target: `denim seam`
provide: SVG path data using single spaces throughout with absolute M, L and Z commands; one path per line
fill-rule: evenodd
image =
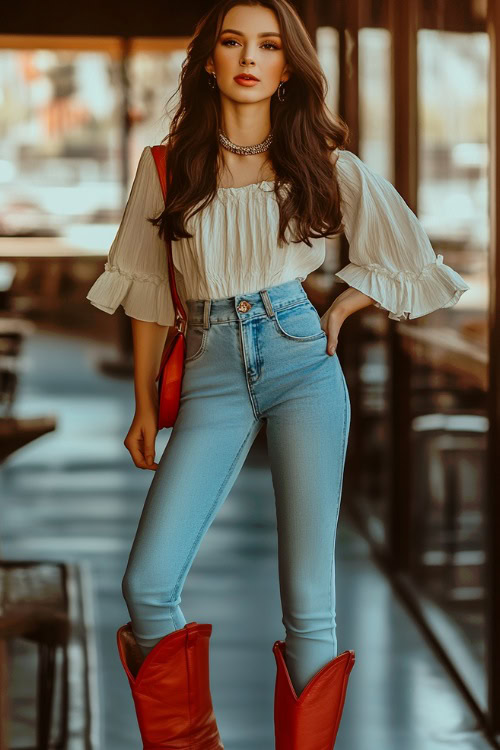
M 337 524 L 340 512 L 341 498 L 340 496 L 342 491 L 345 462 L 347 447 L 347 426 L 348 404 L 348 396 L 345 378 L 342 376 L 344 395 L 344 416 L 342 440 L 342 470 L 340 473 L 339 500 L 337 511 Z
M 340 472 L 338 489 L 337 490 L 337 506 L 336 517 L 334 527 L 334 535 L 332 549 L 332 553 L 330 569 L 330 609 L 332 617 L 331 628 L 332 644 L 336 639 L 336 634 L 334 634 L 334 628 L 336 624 L 336 613 L 333 607 L 333 598 L 332 596 L 334 560 L 335 553 L 338 522 L 340 512 L 344 467 L 347 443 L 346 437 L 347 433 L 347 397 L 345 379 L 343 379 L 344 405 L 344 416 L 342 438 L 342 449 L 341 453 L 342 467 Z M 335 658 L 335 652 L 332 657 Z M 336 601 L 335 608 L 336 610 Z
M 257 373 L 255 379 L 254 377 L 254 382 L 258 380 L 262 372 L 263 359 L 262 356 L 259 342 L 260 338 L 260 332 L 254 335 L 254 341 L 256 361 L 256 371 Z M 254 324 L 254 333 L 256 328 Z
M 287 302 L 282 304 L 276 303 L 272 303 L 273 308 L 274 312 L 281 309 L 287 309 L 310 301 L 305 293 L 299 297 L 292 300 L 288 300 Z
M 246 377 L 248 389 L 250 394 L 250 398 L 256 420 L 262 419 L 262 415 L 259 407 L 257 398 L 255 392 L 253 388 L 253 384 L 249 381 L 248 376 Z
M 245 376 L 249 398 L 254 416 L 258 421 L 261 417 L 256 397 L 249 379 L 248 370 L 248 365 L 244 337 L 244 327 L 242 321 L 239 324 L 239 334 L 241 349 L 243 355 Z
M 195 353 L 195 354 L 185 358 L 185 363 L 190 362 L 200 357 L 204 352 L 206 348 L 207 339 L 210 328 L 208 328 L 203 331 L 202 338 L 199 349 Z
M 281 305 L 273 303 L 274 312 L 291 308 L 309 302 L 312 306 L 312 304 L 307 296 L 303 297 L 302 296 L 298 298 Z M 270 317 L 265 311 L 256 316 L 238 317 L 234 317 L 219 319 L 215 318 L 210 320 L 210 325 L 227 323 L 232 322 L 236 322 L 247 319 L 249 317 L 262 318 L 266 318 Z M 195 318 L 193 313 L 188 320 L 191 325 L 203 325 L 203 317 L 199 318 Z
M 252 423 L 249 430 L 241 444 L 239 449 L 230 466 L 220 486 L 215 499 L 207 514 L 192 546 L 187 556 L 186 561 L 176 582 L 174 589 L 174 598 L 177 598 L 181 580 L 192 558 L 192 553 L 200 539 L 203 535 L 206 529 L 209 520 L 213 512 L 216 507 L 223 490 L 240 455 L 248 440 L 248 439 L 254 428 L 254 423 Z
M 279 333 L 286 338 L 294 341 L 303 342 L 307 342 L 316 340 L 321 339 L 326 337 L 326 333 L 322 330 L 318 333 L 303 337 L 297 337 L 287 333 L 282 327 L 276 315 L 273 319 L 274 320 L 275 326 L 278 332 Z
M 342 490 L 343 479 L 347 444 L 347 425 L 348 405 L 347 400 L 346 385 L 343 377 L 344 391 L 344 420 L 343 424 L 342 447 L 342 470 L 340 474 L 339 501 L 337 512 L 337 522 L 339 517 L 340 509 L 340 494 Z

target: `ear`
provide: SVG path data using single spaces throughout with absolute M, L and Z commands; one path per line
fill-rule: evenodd
M 285 65 L 282 72 L 281 79 L 284 82 L 288 81 L 291 77 L 292 71 L 289 65 L 285 63 Z
M 216 72 L 214 70 L 214 66 L 212 57 L 209 57 L 204 67 L 207 72 L 207 73 L 211 74 L 212 72 Z

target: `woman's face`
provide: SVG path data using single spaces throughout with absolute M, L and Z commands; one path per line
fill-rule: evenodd
M 223 95 L 237 102 L 246 103 L 254 103 L 270 97 L 274 94 L 280 82 L 288 80 L 289 74 L 285 59 L 278 21 L 273 11 L 267 7 L 236 5 L 231 8 L 225 16 L 220 34 L 212 56 L 205 67 L 208 73 L 215 72 L 218 87 Z M 250 83 L 240 82 L 234 78 L 243 73 L 254 75 L 259 81 Z

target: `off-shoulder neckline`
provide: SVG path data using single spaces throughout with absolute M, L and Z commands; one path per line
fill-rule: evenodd
M 235 186 L 221 187 L 216 188 L 219 191 L 239 191 L 243 190 L 256 189 L 262 185 L 267 184 L 274 184 L 276 180 L 263 180 L 256 183 L 250 183 L 246 185 L 234 187 Z
M 263 180 L 256 183 L 250 183 L 246 185 L 235 187 L 231 186 L 227 187 L 218 187 L 216 191 L 221 192 L 237 193 L 239 191 L 243 191 L 252 189 L 256 189 L 266 184 L 273 185 L 275 184 L 276 180 Z M 336 149 L 337 157 L 335 165 L 343 153 L 352 153 L 344 149 Z

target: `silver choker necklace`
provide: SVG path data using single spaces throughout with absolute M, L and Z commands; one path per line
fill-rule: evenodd
M 242 155 L 246 155 L 262 153 L 268 149 L 272 141 L 272 131 L 266 138 L 266 139 L 259 144 L 248 146 L 240 146 L 231 142 L 223 132 L 219 128 L 218 134 L 221 145 L 228 150 L 234 153 Z

